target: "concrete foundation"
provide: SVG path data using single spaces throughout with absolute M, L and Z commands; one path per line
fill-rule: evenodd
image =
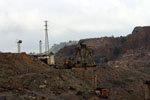
M 47 60 L 48 60 L 48 65 L 55 65 L 55 60 L 54 55 L 50 55 Z

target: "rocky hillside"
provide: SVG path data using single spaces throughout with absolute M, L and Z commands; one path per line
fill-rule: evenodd
M 97 38 L 89 39 L 85 39 L 83 40 L 85 45 L 92 46 L 94 50 L 94 53 L 95 61 L 100 64 L 97 70 L 98 80 L 98 87 L 105 87 L 109 88 L 111 92 L 110 94 L 113 99 L 120 100 L 124 100 L 122 99 L 129 100 L 135 100 L 133 99 L 139 100 L 143 100 L 144 96 L 144 81 L 150 79 L 150 30 L 150 26 L 145 26 L 147 27 L 136 27 L 133 31 L 132 33 L 125 37 L 116 37 L 118 38 L 110 37 Z M 73 49 L 78 45 L 73 45 L 75 46 L 69 46 L 64 48 L 59 51 L 57 55 L 61 58 L 61 55 L 73 56 Z M 90 77 L 91 74 L 92 76 L 92 72 L 88 71 L 78 71 L 80 70 L 76 71 L 77 75 L 81 76 L 83 73 L 88 77 L 82 78 L 82 79 L 89 83 L 91 82 Z
M 65 47 L 66 46 L 75 45 L 79 42 L 77 41 L 70 41 L 68 42 L 62 42 L 59 44 L 54 44 L 51 49 L 51 52 L 56 53 L 61 49 Z
M 127 100 L 131 100 L 135 99 L 138 100 L 142 100 L 144 97 L 144 81 L 149 79 L 150 75 L 149 74 L 145 74 L 138 71 L 126 69 L 121 67 L 117 67 L 109 66 L 108 64 L 97 66 L 97 68 L 90 68 L 86 69 L 82 68 L 72 69 L 55 69 L 51 68 L 35 58 L 32 57 L 25 54 L 0 54 L 1 55 L 0 66 L 0 82 L 1 80 L 0 87 L 0 100 L 63 100 L 104 100 L 102 99 L 101 99 L 93 93 L 93 89 L 94 70 L 96 70 L 95 73 L 97 77 L 97 87 L 105 88 L 109 89 L 109 99 L 105 99 L 108 100 L 123 100 L 123 99 Z
M 141 48 L 150 49 L 150 44 L 149 46 L 150 42 L 150 26 L 145 26 L 147 27 L 137 27 L 133 30 L 132 34 L 128 35 L 126 38 L 126 43 L 125 41 L 124 45 L 121 46 L 121 52 L 125 53 L 126 51 L 130 49 L 134 49 Z
M 35 58 L 31 56 L 24 54 L 23 54 L 1 53 L 3 54 L 0 54 L 0 100 L 63 100 L 61 99 L 67 100 L 71 100 L 72 97 L 74 97 L 74 100 L 82 99 L 83 97 L 77 94 L 81 92 L 86 92 L 87 89 L 91 89 L 90 86 L 83 81 L 77 78 L 74 73 L 70 70 L 64 69 L 54 69 Z
M 131 70 L 119 67 L 117 68 L 106 65 L 100 65 L 102 66 L 98 66 L 95 73 L 96 73 L 97 77 L 97 87 L 101 87 L 108 88 L 109 90 L 109 96 L 110 100 L 143 100 L 145 91 L 144 90 L 144 82 L 145 80 L 149 80 L 150 76 L 150 75 L 146 74 L 133 70 Z M 87 82 L 85 83 L 90 83 L 93 87 L 93 79 L 94 74 L 93 70 L 86 69 L 88 70 L 80 69 L 75 69 L 73 70 L 76 74 L 76 75 L 80 77 L 82 81 L 83 80 Z
M 94 51 L 94 55 L 96 63 L 104 63 L 108 61 L 117 59 L 118 58 L 129 50 L 135 50 L 141 48 L 149 50 L 150 48 L 149 44 L 150 42 L 150 27 L 136 27 L 131 34 L 125 37 L 116 37 L 118 38 L 110 37 L 95 38 L 89 39 L 85 39 L 81 40 L 84 41 L 83 43 L 89 46 L 93 47 Z M 78 45 L 73 45 L 75 46 L 69 46 L 65 47 L 62 49 L 57 53 L 58 56 L 65 55 L 70 56 L 68 55 L 73 55 L 74 51 L 73 52 L 74 48 Z
M 85 39 L 81 40 L 85 42 L 83 43 L 89 45 L 87 46 L 92 46 L 94 50 L 94 54 L 95 54 L 100 57 L 101 55 L 101 57 L 105 56 L 109 57 L 113 56 L 113 50 L 116 44 L 117 46 L 119 45 L 120 47 L 121 43 L 121 38 L 107 37 L 103 37 L 105 38 L 99 38 Z M 73 55 L 74 51 L 74 48 L 78 45 L 70 45 L 72 46 L 67 46 L 62 49 L 59 51 L 58 51 L 57 55 L 62 56 L 60 55 L 66 56 L 64 55 L 70 56 L 68 55 Z
M 19 54 L 5 53 L 1 53 L 0 56 L 0 74 L 2 77 L 7 76 L 12 76 L 24 74 L 28 73 L 37 72 L 43 70 L 45 70 L 50 67 L 48 66 L 40 61 L 41 60 L 36 59 L 33 57 L 29 56 L 25 54 Z
M 141 48 L 140 49 L 128 50 L 124 54 L 120 56 L 120 59 L 116 59 L 118 60 L 108 62 L 107 64 L 116 68 L 118 67 L 127 68 L 131 70 L 135 70 L 140 72 L 150 74 L 150 51 L 149 49 Z

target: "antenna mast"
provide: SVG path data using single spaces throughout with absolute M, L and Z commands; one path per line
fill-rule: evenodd
M 48 33 L 48 21 L 45 21 L 45 53 L 48 54 L 50 53 L 49 46 Z

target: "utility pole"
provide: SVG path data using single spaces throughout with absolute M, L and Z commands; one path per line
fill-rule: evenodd
M 93 70 L 93 87 L 96 88 L 97 88 L 97 74 L 96 70 Z
M 21 46 L 22 40 L 19 40 L 17 43 L 18 49 L 18 53 L 21 53 Z
M 45 53 L 48 54 L 50 53 L 49 46 L 48 33 L 48 21 L 45 21 Z
M 39 52 L 41 56 L 42 54 L 42 41 L 40 39 L 39 44 Z

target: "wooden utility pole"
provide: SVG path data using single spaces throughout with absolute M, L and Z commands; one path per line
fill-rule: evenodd
M 96 70 L 93 70 L 93 87 L 96 88 L 97 88 L 97 75 Z

